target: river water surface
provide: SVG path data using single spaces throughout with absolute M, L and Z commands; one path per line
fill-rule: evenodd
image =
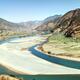
M 40 36 L 34 36 L 32 37 L 19 38 L 11 40 L 10 40 L 0 45 L 0 65 L 1 63 L 0 70 L 0 74 L 4 73 L 8 74 L 19 75 L 17 76 L 25 74 L 27 75 L 31 74 L 29 75 L 37 75 L 42 74 L 49 75 L 55 75 L 53 74 L 57 75 L 70 74 L 80 74 L 80 70 L 78 69 L 76 69 L 68 67 L 63 66 L 58 64 L 52 63 L 48 61 L 34 55 L 29 51 L 29 48 L 35 45 L 39 44 L 45 40 L 46 39 Z M 22 50 L 22 48 L 24 48 L 27 50 Z M 51 76 L 49 80 L 53 78 L 52 76 Z M 28 79 L 28 76 L 27 77 Z

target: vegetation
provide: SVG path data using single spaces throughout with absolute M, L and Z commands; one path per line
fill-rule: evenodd
M 49 43 L 54 43 L 55 42 L 60 43 L 67 44 L 75 42 L 76 43 L 80 43 L 80 39 L 79 38 L 75 39 L 77 38 L 67 37 L 66 38 L 63 34 L 59 33 L 61 34 L 56 34 L 51 36 L 49 39 Z
M 74 56 L 72 55 L 77 56 L 79 57 L 80 55 L 80 39 L 70 38 L 65 37 L 63 34 L 56 34 L 54 35 L 53 35 L 48 38 L 48 42 L 47 43 L 43 45 L 44 50 L 48 52 L 50 52 L 50 54 L 55 54 L 53 53 L 58 54 L 64 55 L 62 54 L 66 55 L 70 55 Z M 60 52 L 61 51 L 63 52 Z M 60 53 L 57 53 L 58 52 Z

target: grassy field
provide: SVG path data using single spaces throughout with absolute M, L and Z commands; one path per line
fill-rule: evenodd
M 71 55 L 77 57 L 77 56 L 80 57 L 80 39 L 70 38 L 68 38 L 61 34 L 56 34 L 58 35 L 54 35 L 50 36 L 47 43 L 43 45 L 44 50 L 47 52 L 51 52 L 53 54 L 57 54 L 60 55 L 58 54 L 63 55 L 61 54 L 66 55 Z

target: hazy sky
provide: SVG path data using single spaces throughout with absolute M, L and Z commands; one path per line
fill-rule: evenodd
M 56 14 L 63 14 L 70 10 L 78 8 L 80 8 L 80 0 L 0 0 L 0 18 L 6 19 L 6 20 L 14 22 L 20 22 L 32 20 L 41 20 L 49 16 L 52 16 Z

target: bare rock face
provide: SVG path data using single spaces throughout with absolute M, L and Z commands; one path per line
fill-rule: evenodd
M 76 10 L 72 10 L 67 13 L 60 18 L 55 27 L 54 30 L 58 30 L 59 28 L 59 32 L 63 32 L 66 37 L 74 37 L 72 36 L 76 37 L 80 37 L 80 9 L 74 9 Z

